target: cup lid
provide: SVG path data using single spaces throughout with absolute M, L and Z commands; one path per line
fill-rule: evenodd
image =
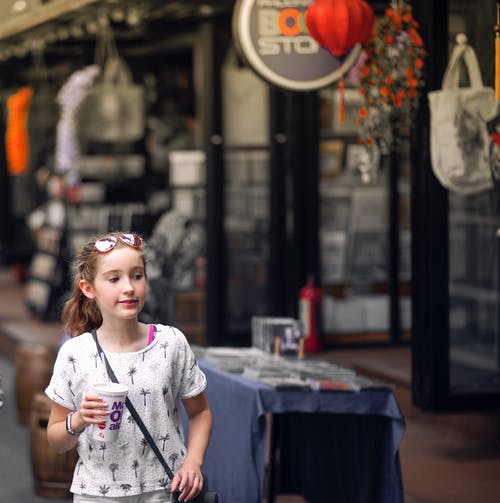
M 92 386 L 94 390 L 98 393 L 113 395 L 120 395 L 127 394 L 128 390 L 127 386 L 119 383 L 109 382 L 104 382 L 100 383 L 97 383 Z

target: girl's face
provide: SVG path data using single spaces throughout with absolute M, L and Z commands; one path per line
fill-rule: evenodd
M 103 318 L 136 319 L 145 303 L 146 293 L 146 284 L 145 269 L 142 254 L 137 250 L 128 246 L 114 248 L 111 252 L 101 254 L 98 259 L 96 275 L 93 286 L 82 279 L 80 283 L 81 290 L 87 297 L 95 299 L 101 311 Z

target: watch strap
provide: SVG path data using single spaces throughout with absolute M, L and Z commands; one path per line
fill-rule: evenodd
M 75 411 L 72 411 L 67 414 L 65 423 L 66 425 L 66 430 L 68 434 L 72 436 L 76 436 L 80 435 L 83 431 L 83 430 L 78 432 L 72 429 L 71 423 L 71 419 L 72 417 L 75 413 Z

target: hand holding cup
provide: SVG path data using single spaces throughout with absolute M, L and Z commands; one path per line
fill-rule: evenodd
M 82 428 L 105 421 L 108 414 L 108 405 L 104 399 L 94 391 L 90 390 L 85 396 L 81 402 L 80 406 L 78 409 L 79 414 L 84 423 Z
M 116 440 L 121 426 L 121 421 L 125 404 L 128 388 L 122 384 L 105 382 L 93 385 L 92 390 L 92 394 L 87 395 L 86 399 L 90 399 L 86 405 L 92 404 L 94 412 L 93 419 L 89 422 L 93 423 L 93 438 L 100 441 L 108 442 Z

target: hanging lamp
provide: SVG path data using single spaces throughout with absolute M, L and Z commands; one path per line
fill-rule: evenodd
M 371 6 L 364 0 L 314 0 L 307 8 L 305 20 L 310 36 L 317 41 L 319 45 L 329 51 L 333 56 L 340 57 L 344 56 L 358 43 L 367 45 L 372 33 L 375 16 Z

